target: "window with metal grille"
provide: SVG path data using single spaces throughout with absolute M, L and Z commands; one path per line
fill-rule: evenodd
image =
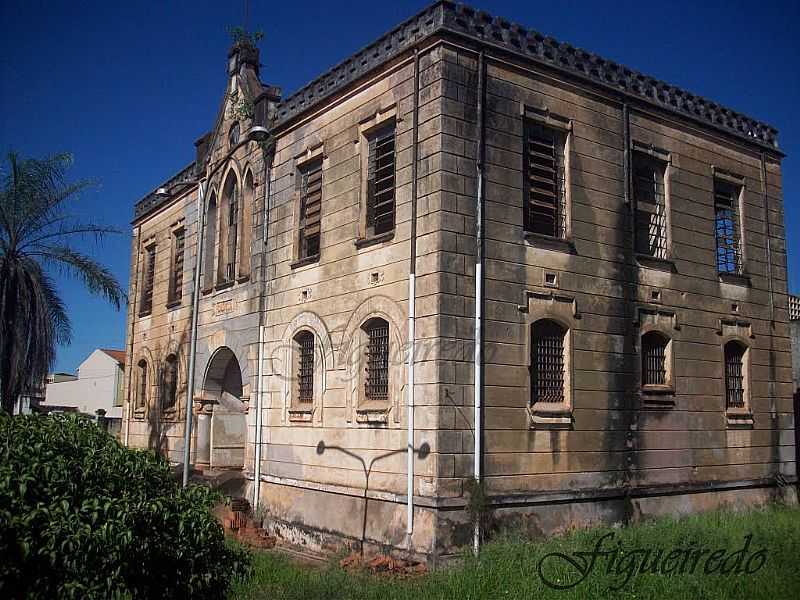
M 162 410 L 169 410 L 175 407 L 177 398 L 178 376 L 178 359 L 174 354 L 170 354 L 165 361 L 162 373 L 161 386 L 161 404 Z
M 641 344 L 642 374 L 642 386 L 660 386 L 667 385 L 667 351 L 668 339 L 662 335 L 656 332 L 650 332 L 642 336 Z
M 633 193 L 636 209 L 636 240 L 637 252 L 657 258 L 666 259 L 668 250 L 667 245 L 667 223 L 665 189 L 665 167 L 664 163 L 640 152 L 633 152 Z
M 565 238 L 567 226 L 565 163 L 564 157 L 566 138 L 566 133 L 542 125 L 532 121 L 526 121 L 525 126 L 523 159 L 525 204 L 524 209 L 524 230 L 534 233 L 559 238 Z
M 144 409 L 147 401 L 147 362 L 141 359 L 137 365 L 138 369 L 138 387 L 135 399 L 135 405 L 137 409 Z
M 314 351 L 315 345 L 313 332 L 303 331 L 295 336 L 295 342 L 297 346 L 297 355 L 298 361 L 297 370 L 298 392 L 298 400 L 302 402 L 309 402 L 313 401 L 314 376 Z
M 302 168 L 297 179 L 297 184 L 300 191 L 299 249 L 299 258 L 303 259 L 318 256 L 320 251 L 321 210 L 322 192 L 322 161 L 318 160 Z
M 151 313 L 153 296 L 156 252 L 156 248 L 153 244 L 145 249 L 145 259 L 140 306 L 140 315 L 146 315 Z
M 724 349 L 725 361 L 725 375 L 726 403 L 728 408 L 744 408 L 745 404 L 745 398 L 744 359 L 745 349 L 739 342 L 731 341 L 726 344 Z
M 182 297 L 185 244 L 185 229 L 179 229 L 174 232 L 173 237 L 173 254 L 169 300 L 171 302 L 179 302 Z
M 390 232 L 394 229 L 395 223 L 395 124 L 394 121 L 372 133 L 368 138 L 367 199 L 367 235 L 372 236 Z
M 363 327 L 368 337 L 366 356 L 365 400 L 388 400 L 389 368 L 389 327 L 386 321 L 378 317 L 367 322 Z
M 239 194 L 238 187 L 234 184 L 228 201 L 227 238 L 225 277 L 226 281 L 231 281 L 235 279 L 236 271 L 236 253 L 238 238 L 239 208 Z
M 718 271 L 722 273 L 739 273 L 741 269 L 741 258 L 739 238 L 739 224 L 738 205 L 741 188 L 726 181 L 715 179 L 714 184 L 715 230 L 717 257 L 717 263 Z
M 532 350 L 531 363 L 532 402 L 563 402 L 565 398 L 565 377 L 564 373 L 565 361 L 564 353 L 566 330 L 551 320 L 540 320 L 533 324 L 531 331 L 532 340 L 531 345 Z

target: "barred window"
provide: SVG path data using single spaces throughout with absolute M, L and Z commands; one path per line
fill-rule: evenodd
M 667 236 L 667 223 L 665 189 L 665 163 L 640 152 L 633 152 L 633 193 L 636 209 L 636 240 L 637 252 L 658 258 L 665 259 L 668 253 Z
M 565 169 L 565 155 L 566 133 L 544 126 L 532 121 L 526 121 L 525 125 L 523 158 L 524 170 L 524 193 L 525 197 L 524 216 L 524 226 L 526 231 L 547 236 L 562 238 L 566 237 L 567 219 Z
M 299 245 L 299 258 L 303 259 L 318 256 L 320 252 L 321 210 L 322 198 L 322 161 L 318 160 L 302 168 L 297 179 L 300 194 Z
M 161 406 L 162 410 L 169 410 L 175 408 L 177 399 L 178 379 L 178 360 L 175 354 L 170 354 L 166 359 L 164 364 L 161 381 Z
M 365 400 L 388 400 L 389 368 L 389 327 L 388 322 L 380 318 L 373 318 L 362 326 L 368 337 L 366 355 Z
M 391 232 L 395 226 L 395 121 L 370 134 L 368 138 L 367 197 L 367 236 L 373 236 Z
M 532 402 L 565 402 L 565 340 L 566 330 L 558 324 L 550 320 L 540 320 L 532 325 L 532 353 L 531 368 Z
M 152 310 L 156 252 L 156 245 L 151 245 L 145 249 L 145 258 L 140 307 L 140 315 L 144 316 L 150 314 Z
M 297 349 L 297 363 L 298 400 L 302 402 L 309 402 L 313 401 L 314 378 L 314 357 L 315 348 L 314 335 L 309 331 L 302 331 L 294 337 Z
M 641 341 L 642 377 L 642 386 L 662 386 L 667 385 L 667 349 L 669 341 L 665 336 L 655 331 L 651 331 L 642 336 Z
M 144 409 L 147 403 L 147 388 L 148 384 L 147 379 L 147 362 L 143 359 L 137 363 L 138 373 L 138 384 L 135 399 L 135 408 L 139 410 Z
M 739 273 L 741 269 L 741 258 L 739 234 L 739 223 L 738 206 L 741 187 L 722 180 L 715 179 L 714 186 L 715 230 L 717 257 L 717 268 L 720 273 Z
M 173 235 L 173 247 L 172 266 L 169 293 L 169 302 L 180 302 L 182 297 L 183 283 L 184 253 L 185 255 L 185 230 L 182 228 L 175 231 Z
M 724 348 L 725 368 L 725 379 L 726 401 L 727 408 L 744 408 L 745 404 L 745 384 L 744 357 L 746 349 L 743 345 L 735 341 L 731 341 L 726 344 Z

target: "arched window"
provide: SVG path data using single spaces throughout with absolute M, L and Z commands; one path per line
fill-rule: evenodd
M 221 209 L 222 207 L 222 220 L 220 230 L 219 257 L 217 279 L 221 283 L 234 281 L 236 276 L 236 261 L 238 241 L 239 217 L 239 188 L 235 174 L 230 172 L 223 187 Z
M 204 250 L 204 289 L 209 290 L 213 287 L 214 281 L 214 260 L 216 253 L 217 210 L 217 200 L 216 195 L 212 192 L 208 205 L 206 216 Z
M 376 317 L 366 322 L 362 327 L 367 336 L 366 353 L 366 363 L 364 383 L 365 401 L 387 401 L 389 394 L 389 326 L 386 320 Z
M 642 387 L 655 386 L 666 386 L 670 384 L 669 377 L 669 338 L 662 334 L 655 331 L 651 331 L 642 336 L 641 341 L 641 356 L 642 364 L 641 369 Z
M 745 408 L 745 403 L 746 386 L 745 359 L 746 347 L 742 344 L 736 341 L 729 341 L 724 348 L 725 370 L 725 381 L 726 403 L 727 408 Z
M 297 398 L 299 402 L 312 402 L 314 394 L 315 343 L 313 333 L 307 330 L 299 332 L 293 339 L 296 345 L 296 358 L 297 362 L 296 366 Z
M 174 354 L 170 354 L 165 361 L 162 373 L 161 388 L 161 406 L 162 410 L 170 410 L 175 408 L 177 399 L 178 379 L 178 359 Z
M 241 230 L 239 233 L 239 253 L 238 276 L 245 277 L 250 275 L 250 271 L 253 219 L 255 191 L 255 186 L 252 171 L 248 170 L 244 180 L 241 201 L 241 205 L 239 209 L 241 226 Z
M 136 410 L 144 410 L 147 404 L 147 389 L 148 385 L 147 374 L 147 370 L 148 366 L 146 361 L 143 359 L 137 363 L 137 382 L 134 405 Z
M 534 323 L 531 329 L 531 384 L 532 402 L 562 403 L 566 398 L 565 383 L 565 347 L 566 329 L 552 320 L 542 319 Z

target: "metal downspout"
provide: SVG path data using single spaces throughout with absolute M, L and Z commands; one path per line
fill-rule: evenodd
M 476 215 L 476 253 L 475 276 L 475 314 L 474 347 L 474 476 L 476 486 L 481 484 L 482 448 L 482 331 L 483 285 L 483 182 L 484 160 L 484 98 L 486 89 L 484 57 L 484 51 L 481 51 L 478 58 L 478 91 L 477 104 L 478 142 L 476 167 L 477 171 Z M 474 525 L 473 550 L 477 554 L 480 546 L 481 530 L 480 518 L 477 518 Z
M 270 154 L 265 160 L 265 185 L 263 214 L 262 253 L 263 260 L 261 278 L 262 276 L 262 302 L 259 308 L 259 323 L 258 374 L 256 408 L 256 436 L 255 443 L 254 488 L 253 509 L 257 508 L 260 501 L 261 468 L 263 425 L 263 372 L 264 324 L 266 312 L 266 301 L 268 277 L 267 253 L 268 237 L 268 224 L 271 183 L 272 155 Z
M 411 546 L 411 536 L 413 532 L 414 484 L 414 464 L 415 454 L 414 443 L 415 425 L 414 421 L 415 385 L 415 347 L 416 251 L 417 188 L 418 132 L 419 60 L 418 49 L 414 48 L 414 93 L 412 115 L 412 159 L 410 253 L 408 299 L 408 342 L 407 365 L 407 388 L 408 392 L 407 405 L 407 425 L 408 429 L 407 452 L 407 527 L 408 545 Z
M 199 181 L 198 187 L 197 250 L 192 296 L 192 312 L 191 331 L 186 410 L 182 483 L 184 487 L 188 484 L 190 462 L 193 402 L 196 359 L 196 352 L 201 272 L 205 233 L 205 182 Z

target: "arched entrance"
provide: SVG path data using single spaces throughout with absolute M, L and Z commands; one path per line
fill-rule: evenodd
M 197 426 L 197 463 L 208 465 L 212 468 L 242 468 L 244 463 L 247 428 L 246 421 L 248 398 L 244 396 L 240 365 L 234 353 L 228 347 L 220 347 L 213 355 L 209 363 L 203 382 Z

